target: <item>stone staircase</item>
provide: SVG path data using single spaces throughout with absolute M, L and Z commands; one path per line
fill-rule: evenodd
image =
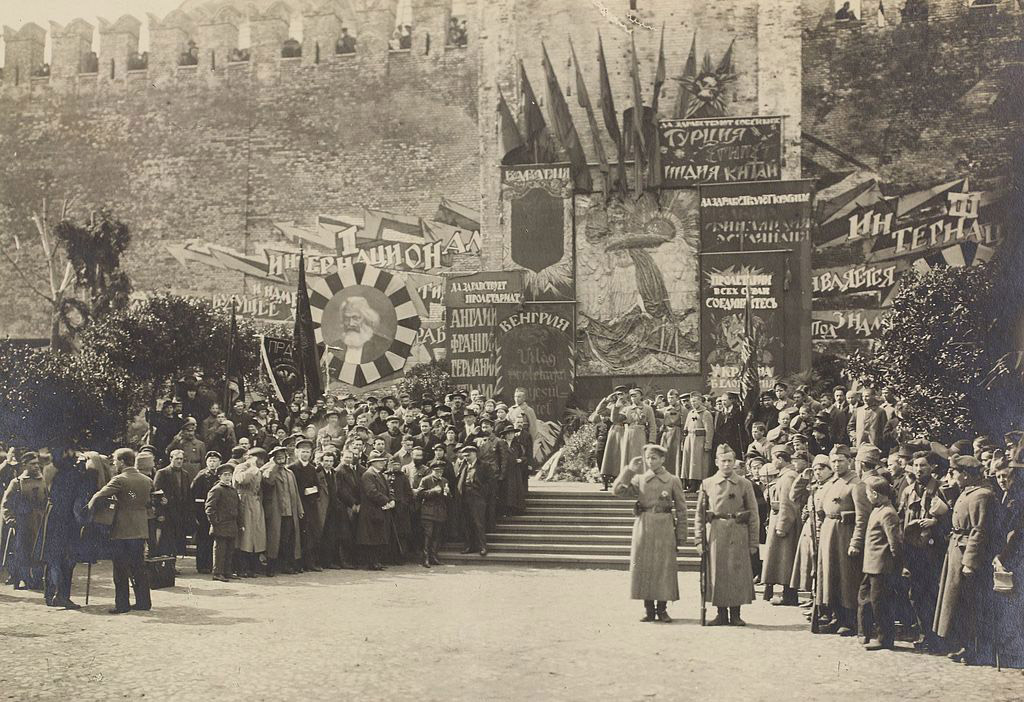
M 488 555 L 484 558 L 475 553 L 460 554 L 462 544 L 450 544 L 438 555 L 446 563 L 485 563 L 524 566 L 627 570 L 629 566 L 630 543 L 633 521 L 633 500 L 617 497 L 601 490 L 601 485 L 573 483 L 549 483 L 531 480 L 525 515 L 502 518 L 488 536 Z M 679 550 L 678 561 L 680 570 L 699 570 L 700 559 L 693 544 L 692 520 L 696 504 L 696 495 L 688 495 L 687 504 L 691 525 L 690 534 L 691 544 Z

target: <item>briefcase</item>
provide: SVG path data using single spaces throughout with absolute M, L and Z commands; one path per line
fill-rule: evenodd
M 174 587 L 175 583 L 175 556 L 159 556 L 146 558 L 146 567 L 151 589 L 158 589 Z

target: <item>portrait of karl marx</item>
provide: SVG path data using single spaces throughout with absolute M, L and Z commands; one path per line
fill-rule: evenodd
M 367 298 L 361 295 L 353 295 L 342 299 L 339 310 L 339 329 L 332 330 L 326 347 L 346 363 L 356 364 L 374 361 L 387 351 L 393 339 L 393 332 L 388 334 L 382 321 L 382 315 Z

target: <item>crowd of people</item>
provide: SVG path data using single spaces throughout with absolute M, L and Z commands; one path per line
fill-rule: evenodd
M 780 381 L 750 413 L 741 410 L 738 394 L 728 393 L 714 399 L 697 392 L 684 396 L 673 390 L 647 401 L 641 389 L 621 386 L 600 402 L 589 419 L 599 425 L 601 469 L 606 488 L 637 499 L 632 564 L 632 598 L 645 600 L 645 621 L 670 621 L 665 602 L 677 599 L 676 547 L 687 543 L 686 492 L 697 493 L 696 540 L 703 559 L 702 595 L 717 611 L 711 625 L 743 625 L 739 608 L 753 601 L 756 583 L 763 585 L 763 598 L 778 606 L 804 606 L 813 631 L 859 638 L 869 650 L 892 648 L 897 637 L 908 638 L 918 650 L 945 655 L 956 662 L 1024 667 L 1024 598 L 1019 580 L 1024 577 L 1024 478 L 1024 432 L 1010 432 L 996 441 L 985 435 L 945 446 L 924 436 L 908 435 L 900 420 L 905 408 L 889 389 L 836 387 L 828 396 L 817 400 L 803 387 L 792 389 Z
M 109 457 L 95 452 L 8 449 L 0 470 L 4 565 L 14 588 L 43 590 L 47 605 L 75 609 L 70 578 L 75 565 L 111 558 L 114 566 L 115 613 L 150 608 L 147 559 L 185 555 L 187 540 L 195 540 L 196 570 L 220 580 L 358 567 L 381 571 L 385 564 L 418 560 L 426 569 L 439 564 L 439 547 L 447 541 L 464 543 L 463 553 L 487 554 L 486 532 L 500 516 L 524 512 L 529 473 L 536 467 L 532 445 L 538 419 L 518 388 L 510 405 L 463 391 L 411 403 L 409 396 L 326 396 L 310 405 L 297 395 L 289 404 L 235 401 L 227 414 L 201 379 L 189 379 L 149 417 L 137 446 L 116 449 Z M 136 603 L 130 606 L 129 583 L 135 587 Z

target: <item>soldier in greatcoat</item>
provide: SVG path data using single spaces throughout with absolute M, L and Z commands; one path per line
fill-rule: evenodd
M 664 469 L 665 450 L 661 445 L 649 444 L 644 447 L 642 456 L 635 459 L 620 473 L 613 487 L 614 495 L 636 498 L 630 557 L 631 598 L 644 601 L 645 613 L 642 621 L 672 622 L 666 608 L 667 601 L 679 600 L 677 548 L 686 543 L 688 520 L 684 493 L 680 479 Z
M 42 589 L 42 565 L 34 556 L 36 542 L 42 528 L 48 498 L 46 485 L 39 465 L 38 456 L 35 452 L 25 452 L 20 461 L 21 473 L 9 483 L 0 503 L 0 517 L 9 530 L 8 547 L 4 562 L 14 581 L 14 589 Z
M 740 617 L 740 607 L 753 601 L 754 593 L 750 556 L 758 549 L 758 529 L 757 506 L 752 484 L 748 479 L 736 473 L 736 456 L 729 445 L 723 443 L 716 451 L 717 473 L 701 482 L 697 505 L 696 530 L 706 530 L 709 553 L 708 582 L 705 599 L 717 608 L 717 616 L 708 624 L 742 626 L 746 624 Z M 698 539 L 698 551 L 701 543 Z
M 772 460 L 779 472 L 778 477 L 770 487 L 768 497 L 771 513 L 767 530 L 766 550 L 762 569 L 761 580 L 765 587 L 765 599 L 769 599 L 775 605 L 798 605 L 797 592 L 789 585 L 798 544 L 801 525 L 800 516 L 800 506 L 794 502 L 791 490 L 799 474 L 791 461 L 794 448 L 789 444 L 772 446 Z M 774 585 L 782 585 L 783 590 L 781 594 L 774 593 Z
M 688 490 L 696 491 L 700 482 L 709 475 L 711 454 L 714 438 L 714 419 L 712 413 L 705 408 L 703 395 L 694 391 L 689 395 L 692 408 L 687 415 L 683 427 L 684 436 L 679 476 Z
M 950 463 L 953 476 L 961 492 L 954 505 L 952 515 L 952 530 L 940 580 L 934 626 L 935 633 L 942 638 L 949 650 L 950 659 L 968 664 L 988 663 L 991 655 L 991 621 L 994 545 L 992 540 L 998 502 L 993 491 L 982 475 L 982 463 L 972 456 L 959 456 Z
M 862 574 L 862 552 L 855 546 L 857 525 L 860 521 L 865 525 L 871 509 L 865 493 L 856 491 L 859 479 L 852 470 L 849 447 L 836 444 L 829 455 L 834 475 L 823 487 L 822 500 L 825 512 L 819 539 L 818 570 L 818 601 L 830 610 L 832 618 L 823 631 L 852 637 L 856 631 L 856 617 L 857 597 Z M 863 500 L 856 499 L 854 495 L 864 495 Z M 863 545 L 863 533 L 858 542 Z

